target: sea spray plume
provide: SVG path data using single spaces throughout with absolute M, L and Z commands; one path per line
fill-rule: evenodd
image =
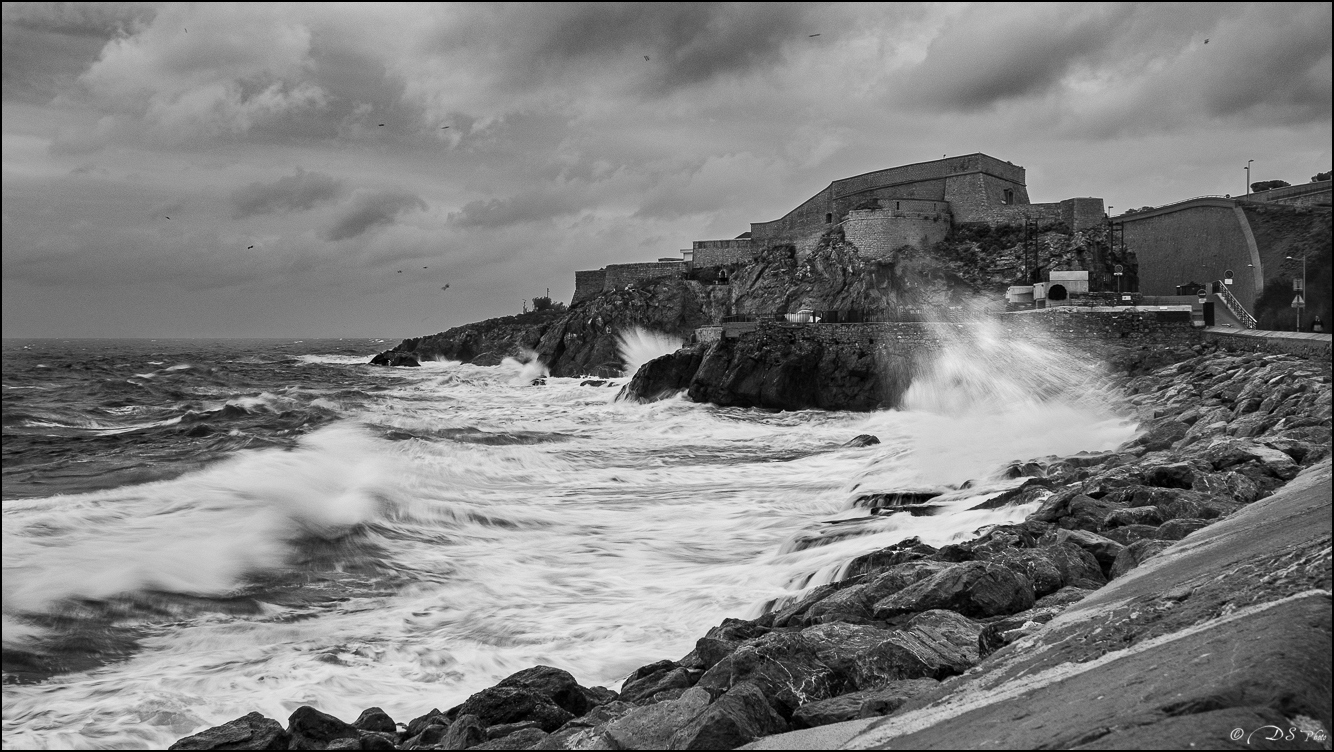
M 540 358 L 536 351 L 524 349 L 521 354 L 520 358 L 507 357 L 502 360 L 501 366 L 515 374 L 510 380 L 510 384 L 530 384 L 533 380 L 549 376 L 549 368 Z
M 684 342 L 678 337 L 634 326 L 620 331 L 617 336 L 619 354 L 625 366 L 624 376 L 633 377 L 642 365 L 653 359 L 678 351 Z
M 906 432 L 913 448 L 909 461 L 874 460 L 857 482 L 863 483 L 863 491 L 895 491 L 906 483 L 947 486 L 992 475 L 1013 460 L 1111 449 L 1133 436 L 1134 423 L 1119 391 L 1113 386 L 1100 359 L 1046 334 L 1010 331 L 995 316 L 963 314 L 948 321 L 929 324 L 940 347 L 919 364 L 903 400 L 903 410 L 882 430 Z

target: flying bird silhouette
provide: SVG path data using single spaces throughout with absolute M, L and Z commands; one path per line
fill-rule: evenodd
M 817 34 L 813 34 L 809 35 L 809 38 L 812 38 L 817 37 L 821 35 L 820 33 L 815 33 Z
M 440 129 L 444 130 L 442 129 L 448 129 L 449 127 L 450 126 L 445 126 Z
M 167 216 L 164 218 L 169 220 L 172 219 L 168 216 Z
M 1203 43 L 1207 45 L 1209 43 L 1209 39 L 1206 39 Z
M 379 127 L 383 127 L 386 125 L 382 123 L 377 126 Z
M 397 273 L 399 273 L 399 274 L 403 273 L 402 270 L 398 270 Z
M 426 266 L 421 267 L 424 269 L 425 269 L 429 268 Z
M 650 57 L 646 55 L 645 54 L 644 59 L 645 61 L 649 61 L 650 59 Z
M 250 246 L 248 246 L 247 250 L 252 249 L 255 247 L 252 245 Z
M 443 292 L 443 290 L 448 290 L 450 286 L 451 285 L 447 284 L 440 288 Z

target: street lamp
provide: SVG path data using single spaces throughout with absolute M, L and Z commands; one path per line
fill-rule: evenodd
M 1297 294 L 1294 298 L 1293 307 L 1297 309 L 1297 316 L 1296 320 L 1295 331 L 1300 332 L 1300 324 L 1304 310 L 1304 296 L 1306 276 L 1306 254 L 1304 251 L 1301 257 L 1302 263 L 1302 277 L 1299 286 L 1296 280 L 1294 280 L 1294 287 Z M 1291 260 L 1295 260 L 1294 256 L 1288 255 L 1286 259 Z
M 1251 191 L 1251 182 L 1250 177 L 1251 163 L 1255 160 L 1251 159 L 1250 161 L 1249 159 L 1245 168 L 1247 177 L 1246 180 L 1246 197 L 1248 198 Z

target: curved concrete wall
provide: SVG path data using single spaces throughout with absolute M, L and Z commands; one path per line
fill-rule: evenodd
M 1119 217 L 1115 221 L 1123 226 L 1125 247 L 1137 256 L 1140 292 L 1146 295 L 1175 295 L 1176 286 L 1192 282 L 1204 284 L 1221 279 L 1226 269 L 1234 270 L 1234 284 L 1229 288 L 1249 311 L 1253 311 L 1256 299 L 1263 285 L 1263 270 L 1249 226 L 1233 200 L 1216 198 L 1200 198 L 1142 213 Z
M 951 226 L 949 211 L 933 210 L 944 205 L 940 202 L 890 201 L 891 207 L 897 205 L 900 209 L 858 210 L 850 211 L 843 223 L 845 239 L 856 247 L 863 258 L 887 261 L 893 260 L 895 250 L 906 245 L 922 249 L 945 239 Z

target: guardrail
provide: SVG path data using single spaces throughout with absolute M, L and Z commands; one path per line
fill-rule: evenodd
M 1257 321 L 1241 304 L 1221 280 L 1214 283 L 1215 293 L 1223 302 L 1230 312 L 1249 329 L 1257 329 Z

